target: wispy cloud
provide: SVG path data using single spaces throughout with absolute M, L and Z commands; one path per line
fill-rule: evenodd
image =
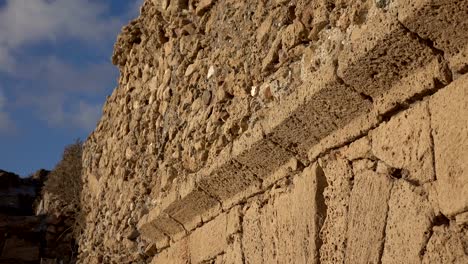
M 110 5 L 115 0 L 3 0 L 0 10 L 0 81 L 9 83 L 5 87 L 11 96 L 10 108 L 30 110 L 36 119 L 46 122 L 49 126 L 78 128 L 88 131 L 94 127 L 101 113 L 102 101 L 116 84 L 117 70 L 109 61 L 90 57 L 76 61 L 56 53 L 58 49 L 64 49 L 65 43 L 72 43 L 80 48 L 79 52 L 97 54 L 110 59 L 112 45 L 121 26 L 137 15 L 143 0 L 122 1 L 124 11 L 118 14 L 111 12 Z M 0 108 L 0 128 L 11 121 L 11 116 Z M 70 49 L 71 58 L 76 51 Z M 40 45 L 40 49 L 36 50 L 35 46 Z M 103 47 L 104 50 L 95 52 Z
M 58 42 L 64 39 L 72 39 L 80 41 L 84 43 L 93 44 L 108 40 L 116 31 L 121 26 L 122 22 L 119 17 L 111 17 L 107 15 L 109 7 L 97 1 L 81 0 L 7 0 L 4 7 L 0 11 L 0 70 L 7 72 L 13 72 L 15 69 L 14 53 L 21 52 L 20 50 L 23 46 L 43 42 Z
M 28 76 L 21 80 L 16 86 L 16 107 L 26 109 L 35 109 L 34 113 L 38 119 L 45 121 L 50 127 L 70 127 L 79 128 L 88 131 L 95 127 L 97 121 L 101 113 L 101 109 L 102 105 L 86 99 L 99 97 L 101 102 L 105 97 L 106 93 L 113 89 L 116 82 L 117 73 L 114 67 L 108 63 L 98 63 L 86 65 L 86 67 L 79 67 L 65 63 L 54 57 L 51 57 L 43 60 L 32 67 L 25 67 L 23 71 Z

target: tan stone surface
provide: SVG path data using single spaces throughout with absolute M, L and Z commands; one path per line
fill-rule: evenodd
M 321 212 L 324 206 L 316 196 L 318 195 L 317 190 L 323 189 L 323 175 L 317 165 L 305 169 L 304 173 L 295 177 L 291 185 L 284 190 L 278 190 L 278 194 L 272 195 L 263 205 L 261 201 L 257 201 L 249 205 L 244 214 L 243 221 L 243 229 L 242 243 L 244 251 L 245 263 L 317 263 L 317 257 L 316 253 L 319 245 L 319 228 L 321 221 L 320 217 L 323 217 L 325 212 Z
M 348 209 L 352 187 L 353 172 L 351 167 L 347 160 L 338 158 L 332 154 L 321 160 L 320 164 L 323 169 L 328 185 L 324 190 L 323 194 L 327 208 L 326 217 L 322 228 L 320 232 L 320 236 L 323 244 L 320 249 L 320 259 L 321 263 L 344 263 L 346 250 L 348 221 L 349 221 Z
M 191 263 L 200 263 L 203 261 L 211 259 L 222 253 L 228 246 L 227 242 L 228 238 L 227 229 L 227 214 L 222 214 L 211 221 L 205 224 L 201 227 L 195 230 L 189 237 L 189 247 L 191 259 Z
M 433 233 L 427 244 L 422 263 L 424 264 L 441 263 L 447 263 L 462 264 L 468 262 L 468 254 L 467 250 L 468 238 L 468 231 L 467 227 L 462 227 L 451 224 L 448 226 L 444 225 L 440 226 L 435 226 L 433 229 Z
M 431 131 L 430 116 L 427 102 L 422 102 L 403 112 L 395 116 L 389 121 L 380 125 L 377 129 L 373 130 L 370 134 L 372 138 L 372 150 L 375 156 L 392 167 L 405 170 L 409 172 L 402 176 L 407 180 L 417 184 L 421 184 L 435 180 L 433 153 L 433 145 L 431 135 Z
M 398 0 L 391 4 L 396 8 L 398 15 L 398 19 L 409 29 L 419 35 L 422 39 L 427 39 L 433 42 L 434 47 L 444 52 L 444 56 L 449 60 L 455 72 L 459 71 L 468 66 L 468 55 L 466 47 L 468 42 L 468 23 L 467 18 L 468 6 L 464 1 L 448 0 L 439 1 L 423 0 Z
M 382 259 L 382 264 L 399 263 L 420 263 L 422 259 L 422 253 L 430 236 L 433 221 L 435 217 L 433 210 L 424 189 L 420 187 L 415 187 L 403 180 L 398 180 L 394 185 L 389 202 L 388 218 L 386 222 L 385 241 Z
M 368 19 L 365 26 L 352 28 L 349 39 L 344 44 L 343 51 L 340 55 L 338 73 L 343 80 L 348 84 L 353 86 L 356 90 L 374 98 L 376 98 L 392 88 L 394 84 L 401 79 L 420 67 L 428 63 L 434 59 L 434 55 L 429 47 L 409 35 L 407 31 L 398 21 L 393 15 L 387 12 L 386 13 L 376 8 L 369 10 Z
M 189 247 L 187 238 L 182 240 L 172 245 L 172 246 L 164 250 L 158 254 L 152 259 L 151 264 L 164 264 L 168 263 L 175 264 L 190 264 L 190 254 Z
M 381 241 L 385 240 L 385 253 L 396 260 L 408 255 L 408 261 L 420 261 L 429 232 L 434 224 L 425 213 L 430 207 L 459 222 L 466 207 L 466 125 L 466 91 L 460 83 L 466 82 L 466 33 L 464 29 L 466 18 L 464 2 L 451 0 L 433 1 L 379 0 L 256 1 L 212 0 L 145 0 L 140 16 L 123 29 L 115 46 L 113 61 L 120 69 L 119 87 L 108 97 L 100 123 L 86 141 L 83 162 L 85 180 L 82 202 L 86 228 L 80 238 L 80 263 L 136 263 L 146 256 L 139 254 L 156 243 L 155 263 L 301 263 L 339 263 L 368 260 L 379 263 Z M 386 176 L 400 177 L 398 171 L 409 182 L 416 184 L 432 181 L 430 203 L 419 189 L 428 187 L 403 187 L 391 195 L 388 219 L 383 221 L 386 210 L 384 199 L 389 186 Z M 386 235 L 383 239 L 378 231 L 368 235 L 357 232 L 364 225 L 379 231 L 386 223 Z M 137 226 L 142 234 L 133 242 L 124 237 Z M 449 15 L 457 15 L 449 26 Z M 453 78 L 459 81 L 444 88 Z M 386 123 L 367 135 L 383 121 Z M 413 246 L 405 249 L 407 239 Z M 410 109 L 395 116 L 403 108 Z M 364 247 L 369 240 L 373 247 Z M 441 88 L 433 98 L 428 97 Z
M 393 182 L 388 175 L 380 175 L 370 170 L 366 170 L 355 174 L 353 189 L 350 196 L 347 235 L 346 255 L 345 263 L 379 263 L 385 237 L 385 228 L 388 212 L 388 202 L 392 188 Z
M 445 88 L 434 95 L 429 102 L 431 115 L 432 135 L 434 139 L 435 164 L 437 176 L 437 180 L 436 184 L 441 211 L 447 216 L 452 216 L 457 213 L 463 212 L 468 210 L 468 107 L 468 75 L 464 75 Z

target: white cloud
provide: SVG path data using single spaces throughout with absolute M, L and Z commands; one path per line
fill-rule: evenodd
M 109 61 L 96 63 L 96 59 L 87 59 L 71 64 L 55 53 L 54 48 L 63 49 L 63 44 L 75 41 L 83 50 L 92 50 L 92 54 L 100 54 L 110 58 L 111 51 L 99 49 L 110 47 L 115 40 L 120 27 L 127 23 L 131 17 L 136 16 L 143 0 L 133 0 L 129 1 L 123 14 L 111 14 L 109 8 L 110 0 L 5 0 L 0 9 L 0 79 L 2 74 L 9 79 L 8 92 L 15 101 L 10 103 L 9 110 L 22 109 L 28 109 L 39 119 L 54 127 L 72 127 L 87 130 L 94 128 L 101 113 L 101 104 L 95 102 L 104 100 L 106 94 L 116 85 L 117 70 Z M 6 123 L 9 119 L 7 113 L 0 108 L 0 122 Z M 45 50 L 29 49 L 35 45 L 45 45 Z M 76 52 L 70 49 L 70 53 Z
M 79 128 L 88 131 L 95 127 L 97 121 L 101 114 L 101 104 L 89 103 L 89 98 L 102 98 L 98 101 L 104 100 L 107 93 L 109 93 L 115 84 L 117 75 L 115 68 L 110 64 L 103 63 L 99 64 L 91 64 L 84 67 L 79 67 L 68 64 L 54 57 L 50 57 L 29 67 L 25 67 L 21 72 L 26 76 L 14 86 L 16 97 L 16 108 L 33 109 L 34 114 L 39 119 L 46 122 L 50 127 L 70 127 Z
M 7 0 L 5 5 L 0 11 L 0 70 L 7 72 L 14 72 L 14 65 L 12 59 L 12 53 L 17 52 L 25 45 L 39 43 L 44 41 L 52 43 L 58 42 L 64 39 L 72 39 L 80 41 L 84 43 L 96 44 L 105 41 L 109 41 L 122 24 L 122 19 L 118 17 L 111 17 L 106 15 L 108 7 L 96 1 L 84 0 Z

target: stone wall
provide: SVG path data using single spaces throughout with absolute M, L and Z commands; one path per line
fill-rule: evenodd
M 113 60 L 121 72 L 119 86 L 107 100 L 101 121 L 86 142 L 83 159 L 84 181 L 82 200 L 87 225 L 80 239 L 80 262 L 86 263 L 465 263 L 468 258 L 468 167 L 468 6 L 464 1 L 400 0 L 387 1 L 295 0 L 256 1 L 212 0 L 146 0 L 141 10 L 141 16 L 124 28 L 116 44 Z

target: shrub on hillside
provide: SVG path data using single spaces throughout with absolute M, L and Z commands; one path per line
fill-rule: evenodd
M 53 211 L 60 214 L 75 214 L 79 212 L 80 204 L 80 195 L 82 187 L 81 172 L 82 174 L 82 152 L 83 144 L 81 140 L 77 140 L 76 142 L 65 147 L 61 160 L 50 173 L 43 189 L 44 193 L 49 196 L 49 211 Z

